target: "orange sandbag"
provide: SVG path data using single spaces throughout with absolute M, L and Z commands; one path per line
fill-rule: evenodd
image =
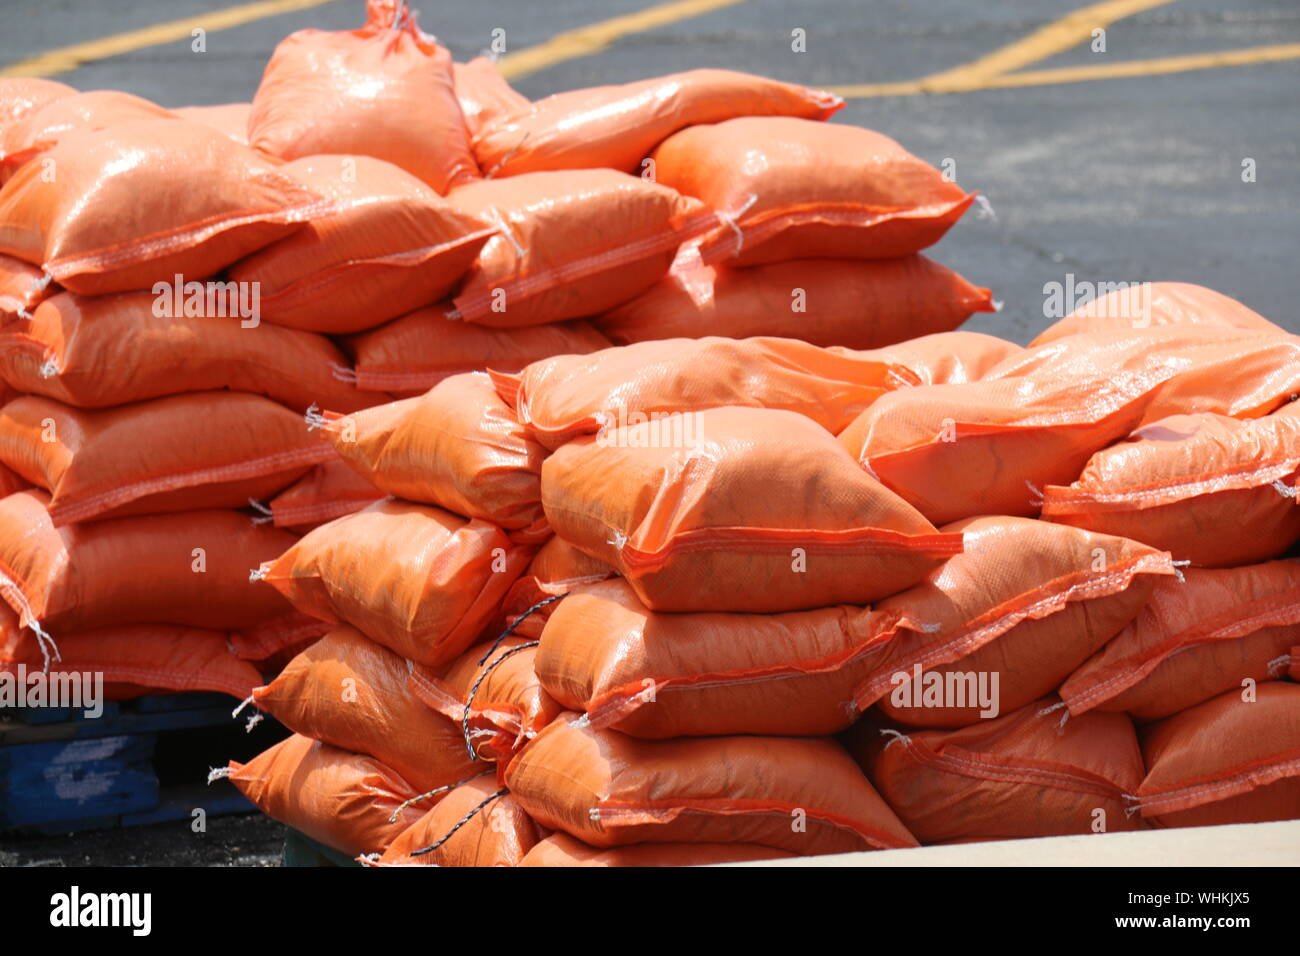
M 1093 454 L 1143 425 L 1184 408 L 1248 418 L 1268 414 L 1300 389 L 1300 337 L 1194 328 L 1170 327 L 1133 332 L 1078 334 L 1010 357 L 975 382 L 901 389 L 881 397 L 839 436 L 842 444 L 873 474 L 937 524 L 981 514 L 1037 515 L 1043 487 L 1073 482 Z
M 301 229 L 233 266 L 228 274 L 235 282 L 260 284 L 261 312 L 266 321 L 294 328 L 334 334 L 363 331 L 445 296 L 471 268 L 481 248 L 498 230 L 447 201 L 414 176 L 383 160 L 362 156 L 311 156 L 286 164 L 281 171 L 333 203 L 333 212 L 314 218 Z
M 76 675 L 91 673 L 103 675 L 106 699 L 127 699 L 147 693 L 219 692 L 244 700 L 262 680 L 256 668 L 235 656 L 225 632 L 164 625 L 137 625 L 99 629 L 60 635 L 55 643 L 58 657 L 48 667 L 52 682 L 59 674 Z M 17 674 L 19 665 L 26 665 L 29 672 L 43 668 L 44 655 L 39 641 L 28 630 L 0 633 L 0 670 Z
M 204 126 L 180 120 L 157 119 L 123 122 L 106 129 L 69 132 L 43 156 L 59 170 L 55 178 L 43 176 L 43 163 L 29 163 L 17 171 L 0 194 L 0 251 L 39 265 L 68 290 L 88 295 L 143 289 L 171 283 L 178 274 L 187 281 L 205 279 L 238 259 L 292 232 L 302 221 L 324 212 L 328 204 L 279 170 L 276 163 Z
M 0 499 L 13 493 L 33 487 L 31 483 L 6 467 L 0 466 Z
M 915 584 L 941 560 L 961 551 L 961 534 L 941 534 L 915 510 L 860 469 L 822 426 L 797 413 L 783 410 L 723 407 L 580 438 L 555 451 L 543 465 L 542 492 L 546 516 L 557 535 L 618 569 L 648 608 L 659 611 L 790 611 L 843 603 L 866 604 Z
M 1068 675 L 1137 616 L 1159 578 L 1177 574 L 1169 555 L 1132 541 L 1030 519 L 992 516 L 963 520 L 940 530 L 963 535 L 966 551 L 948 560 L 923 582 L 878 604 L 877 611 L 900 617 L 897 633 L 882 649 L 874 671 L 858 690 L 857 703 L 861 709 L 875 702 L 891 720 L 915 727 L 961 727 L 1015 710 L 1055 690 Z
M 52 495 L 48 513 L 56 526 L 100 518 L 245 506 L 249 500 L 274 494 L 302 476 L 315 463 L 334 457 L 330 445 L 306 429 L 300 416 L 266 398 L 246 393 L 221 391 L 187 393 L 105 410 L 80 410 L 40 396 L 23 396 L 0 408 L 0 462 Z
M 584 553 L 562 539 L 553 536 L 537 551 L 524 573 L 512 586 L 502 603 L 501 627 L 512 627 L 512 633 L 534 639 L 539 638 L 546 622 L 557 606 L 559 598 L 580 585 L 603 581 L 615 575 L 615 570 L 608 564 Z
M 463 114 L 467 130 L 471 138 L 481 129 L 502 116 L 529 107 L 530 101 L 511 87 L 496 67 L 493 61 L 485 56 L 478 56 L 465 63 L 453 63 L 453 77 L 455 94 Z
M 1300 801 L 1300 685 L 1280 680 L 1257 685 L 1253 700 L 1244 699 L 1245 691 L 1240 687 L 1144 728 L 1141 740 L 1148 773 L 1137 791 L 1140 815 L 1161 827 L 1202 826 L 1296 819 Z
M 674 867 L 712 865 L 789 858 L 799 854 L 763 846 L 740 844 L 642 844 L 604 849 L 591 847 L 563 833 L 555 833 L 538 842 L 517 865 L 524 867 Z
M 842 98 L 827 92 L 729 70 L 699 69 L 618 85 L 579 89 L 555 94 L 503 116 L 479 131 L 473 141 L 474 154 L 483 171 L 498 178 L 546 170 L 609 168 L 628 173 L 641 173 L 643 162 L 657 145 L 679 130 L 695 125 L 716 123 L 742 116 L 790 116 L 822 121 L 844 106 Z
M 59 98 L 30 113 L 21 120 L 6 127 L 0 135 L 0 182 L 8 179 L 16 169 L 58 143 L 68 133 L 80 130 L 98 130 L 132 120 L 175 118 L 177 114 L 154 103 L 132 94 L 113 90 L 100 90 L 74 94 Z
M 489 777 L 479 777 L 456 788 L 395 840 L 376 863 L 380 866 L 425 865 L 461 867 L 517 866 L 537 842 L 539 835 L 537 826 L 509 793 L 499 793 L 495 780 Z M 416 856 L 411 854 L 431 846 L 436 848 Z
M 254 577 L 268 582 L 300 610 L 326 621 L 351 624 L 372 639 L 415 662 L 436 665 L 454 660 L 473 642 L 496 611 L 501 598 L 529 561 L 529 550 L 513 544 L 502 530 L 482 520 L 469 520 L 437 508 L 385 500 L 313 530 L 274 560 L 264 562 Z
M 443 715 L 465 733 L 467 739 L 461 741 L 461 753 L 466 754 L 467 741 L 472 742 L 476 753 L 485 760 L 505 761 L 555 719 L 564 708 L 545 692 L 535 672 L 536 642 L 518 637 L 507 637 L 498 643 L 494 640 L 475 645 L 448 666 L 436 668 L 415 664 L 408 680 L 409 689 L 430 708 Z
M 553 537 L 540 548 L 528 566 L 525 575 L 542 583 L 575 585 L 603 580 L 614 575 L 614 569 L 606 563 L 584 553 L 562 539 Z
M 1108 379 L 1123 391 L 1149 390 L 1139 424 L 1146 424 L 1177 414 L 1214 413 L 1240 418 L 1254 418 L 1271 413 L 1300 395 L 1300 336 L 1274 332 L 1245 331 L 1202 325 L 1171 325 L 1153 328 L 1079 333 L 1035 348 L 1026 349 L 987 372 L 986 379 L 1035 378 L 1039 380 L 1096 377 Z
M 1230 689 L 1239 687 L 1248 679 L 1260 682 L 1283 676 L 1276 662 L 1300 639 L 1300 561 L 1290 560 L 1219 570 L 1187 569 L 1184 581 L 1159 581 L 1136 619 L 1079 668 L 1063 684 L 1059 693 L 1072 716 L 1094 709 L 1125 712 L 1142 721 L 1157 720 L 1196 705 Z
M 1171 416 L 1141 428 L 1126 440 L 1094 454 L 1078 478 L 1068 486 L 1049 485 L 1044 489 L 1042 515 L 1049 520 L 1140 540 L 1202 567 L 1231 567 L 1270 559 L 1286 552 L 1300 537 L 1300 512 L 1296 497 L 1300 476 L 1300 402 L 1293 402 L 1270 415 L 1245 421 L 1210 413 Z M 1212 528 L 1232 528 L 1232 534 L 1206 534 Z
M 485 373 L 468 373 L 447 378 L 420 397 L 401 400 L 347 416 L 327 415 L 324 430 L 340 456 L 384 493 L 411 501 L 436 505 L 464 516 L 488 520 L 528 541 L 549 535 L 541 507 L 540 470 L 546 452 L 498 395 L 490 378 Z
M 839 349 L 826 349 L 792 339 L 758 338 L 743 340 L 707 337 L 645 342 L 602 351 L 592 356 L 561 355 L 534 363 L 516 375 L 494 375 L 500 394 L 545 447 L 555 449 L 576 436 L 633 425 L 679 412 L 692 412 L 723 406 L 747 406 L 799 412 L 836 434 L 887 391 L 920 382 L 909 368 L 881 353 L 858 354 Z
M 74 88 L 59 82 L 37 77 L 2 77 L 0 81 L 0 134 L 8 126 L 50 102 L 77 93 Z
M 226 776 L 260 811 L 329 847 L 352 856 L 383 851 L 406 829 L 416 823 L 423 813 L 417 806 L 401 806 L 418 793 L 397 773 L 372 758 L 355 754 L 295 734 L 244 764 L 231 761 L 225 773 L 215 771 L 213 777 Z
M 360 510 L 385 497 L 383 493 L 340 458 L 319 463 L 299 480 L 274 497 L 268 505 L 273 524 L 281 528 L 310 528 Z
M 1042 332 L 1032 341 L 1031 347 L 1046 344 L 1072 334 L 1113 330 L 1136 329 L 1173 325 L 1217 327 L 1227 329 L 1284 333 L 1283 329 L 1233 299 L 1205 287 L 1188 283 L 1156 282 L 1120 288 L 1094 298 Z
M 712 226 L 717 219 L 698 202 L 654 183 L 613 170 L 599 169 L 535 173 L 472 184 L 455 191 L 450 200 L 473 216 L 501 225 L 505 232 L 492 238 L 482 249 L 477 264 L 453 301 L 461 319 L 496 328 L 516 328 L 600 314 L 633 298 L 664 277 L 680 244 Z
M 878 731 L 869 720 L 858 725 L 849 746 L 878 790 L 910 830 L 924 843 L 1023 838 L 1143 829 L 1141 821 L 1127 813 L 1127 797 L 1135 792 L 1144 774 L 1141 750 L 1131 721 L 1123 714 L 1090 713 L 1059 728 L 1056 717 L 1042 713 L 1054 702 L 1049 697 L 992 720 L 982 720 L 960 730 Z
M 251 110 L 251 103 L 231 103 L 219 105 L 182 107 L 174 111 L 180 118 L 205 125 L 242 144 L 247 145 L 248 120 Z
M 558 604 L 544 626 L 535 666 L 538 679 L 549 694 L 570 710 L 584 711 L 593 727 L 608 727 L 639 738 L 742 734 L 814 736 L 835 733 L 851 725 L 858 712 L 855 700 L 857 685 L 868 677 L 880 646 L 892 637 L 894 618 L 857 607 L 841 606 L 781 614 L 660 614 L 645 609 L 625 580 L 617 579 L 578 587 Z
M 407 690 L 408 665 L 405 660 L 350 627 L 340 625 L 295 657 L 273 681 L 252 691 L 253 703 L 293 731 L 355 753 L 369 755 L 395 770 L 421 792 L 456 783 L 480 770 L 469 758 L 459 725 L 427 708 Z
M 705 266 L 680 257 L 667 277 L 643 294 L 597 320 L 599 330 L 617 344 L 669 338 L 777 336 L 799 339 L 818 345 L 865 349 L 884 346 L 922 335 L 954 329 L 976 311 L 994 311 L 989 290 L 975 287 L 954 271 L 917 255 L 887 260 L 801 259 L 744 269 Z
M 920 251 L 938 241 L 976 198 L 888 137 L 864 128 L 785 117 L 749 117 L 682 129 L 653 152 L 657 180 L 729 217 L 730 222 L 711 233 L 700 248 L 706 264 L 725 258 L 733 265 L 755 265 L 800 258 L 896 258 Z
M 178 393 L 226 388 L 262 394 L 302 413 L 313 403 L 342 411 L 353 411 L 384 398 L 362 393 L 335 374 L 347 362 L 342 352 L 325 337 L 265 323 L 249 329 L 238 316 L 186 315 L 156 306 L 158 299 L 149 292 L 90 297 L 60 293 L 39 304 L 28 320 L 16 322 L 0 333 L 0 377 L 22 392 L 43 395 L 75 406 L 93 408 L 120 405 Z
M 508 765 L 504 783 L 527 813 L 542 826 L 566 832 L 592 846 L 608 847 L 639 843 L 735 843 L 756 844 L 808 855 L 915 846 L 915 841 L 880 798 L 841 746 L 829 738 L 736 736 L 653 741 L 636 740 L 613 731 L 590 728 L 574 714 L 565 714 L 545 729 Z
M 59 290 L 52 284 L 41 268 L 11 256 L 0 254 L 0 326 L 6 324 L 12 316 L 25 317 L 43 300 Z
M 547 324 L 517 329 L 497 329 L 446 318 L 446 308 L 436 307 L 414 311 L 382 327 L 350 338 L 349 347 L 355 358 L 354 378 L 358 389 L 367 392 L 390 392 L 401 398 L 421 394 L 451 375 L 487 369 L 514 374 L 536 361 L 556 355 L 587 354 L 610 347 L 609 341 L 584 320 Z M 324 402 L 323 407 L 337 408 Z
M 47 512 L 48 495 L 33 489 L 0 500 L 0 595 L 19 613 L 23 627 L 38 623 L 53 634 L 119 625 L 160 623 L 215 629 L 236 629 L 258 626 L 289 613 L 289 607 L 272 589 L 250 582 L 248 569 L 288 548 L 296 539 L 286 532 L 253 524 L 246 515 L 233 511 L 209 510 L 167 515 L 129 517 L 55 528 Z
M 359 154 L 373 156 L 403 168 L 444 195 L 450 188 L 478 178 L 479 174 L 470 150 L 465 122 L 454 92 L 451 54 L 416 26 L 414 15 L 403 0 L 367 0 L 367 24 L 353 31 L 299 30 L 277 44 L 253 100 L 248 122 L 248 140 L 253 147 L 286 160 L 321 154 Z
M 902 364 L 913 373 L 918 385 L 957 384 L 978 381 L 1001 363 L 1018 355 L 1024 350 L 1015 344 L 990 335 L 966 331 L 952 331 L 918 337 L 875 351 L 876 356 L 889 358 Z

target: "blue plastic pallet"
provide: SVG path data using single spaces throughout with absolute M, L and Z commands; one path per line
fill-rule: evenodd
M 222 694 L 155 695 L 106 705 L 100 718 L 88 719 L 79 711 L 59 713 L 50 709 L 0 709 L 0 831 L 47 833 L 137 825 L 186 818 L 199 806 L 210 816 L 252 810 L 251 804 L 226 780 L 207 787 L 198 782 L 172 787 L 161 787 L 155 761 L 157 744 L 161 733 L 204 727 L 239 727 L 230 715 L 237 702 Z

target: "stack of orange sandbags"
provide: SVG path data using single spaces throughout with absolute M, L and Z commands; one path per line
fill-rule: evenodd
M 1300 470 L 1300 340 L 1211 289 L 1159 282 L 1097 300 L 1043 333 L 1030 348 L 994 367 L 979 384 L 923 388 L 884 397 L 840 436 L 867 469 L 947 530 L 964 531 L 967 550 L 923 584 L 883 603 L 916 621 L 916 630 L 892 644 L 895 684 L 877 683 L 878 706 L 853 734 L 853 750 L 890 804 L 921 841 L 939 843 L 1062 833 L 1294 819 L 1300 790 L 1300 689 L 1284 682 L 1300 631 L 1300 561 L 1284 558 L 1300 538 L 1295 486 Z M 1071 583 L 1067 607 L 1042 587 L 1033 591 L 1029 617 L 1007 631 L 1006 582 L 1055 568 Z M 1145 582 L 1096 600 L 1142 562 Z M 979 692 L 996 678 L 987 711 Z M 957 609 L 972 621 L 956 626 Z
M 538 838 L 532 823 L 496 786 L 492 771 L 562 710 L 540 687 L 533 670 L 534 643 L 510 635 L 498 642 L 502 600 L 547 535 L 540 497 L 540 471 L 544 450 L 517 421 L 484 373 L 448 377 L 426 394 L 347 415 L 327 413 L 314 421 L 347 463 L 390 498 L 318 527 L 256 574 L 300 609 L 336 627 L 318 643 L 300 654 L 271 684 L 254 692 L 253 701 L 299 735 L 244 766 L 232 766 L 230 777 L 263 810 L 333 847 L 355 854 L 385 854 L 378 863 L 515 864 Z M 436 851 L 415 855 L 485 799 L 493 806 Z M 416 828 L 402 843 L 389 847 L 407 828 Z M 367 805 L 364 796 L 383 795 Z
M 669 275 L 646 291 L 598 315 L 596 327 L 617 344 L 673 337 L 773 335 L 802 338 L 820 345 L 872 348 L 955 328 L 973 312 L 994 309 L 988 292 L 917 253 L 939 239 L 975 199 L 892 140 L 873 131 L 826 122 L 844 103 L 834 94 L 725 70 L 701 69 L 623 84 L 570 91 L 504 111 L 477 130 L 471 143 L 479 166 L 495 180 L 527 179 L 568 170 L 616 170 L 670 188 L 707 205 L 719 218 L 705 234 L 682 248 Z
M 99 670 L 124 693 L 207 688 L 243 695 L 257 682 L 256 663 L 319 632 L 319 626 L 247 582 L 247 564 L 287 548 L 293 536 L 254 524 L 239 509 L 288 485 L 333 451 L 301 428 L 301 412 L 314 400 L 359 407 L 358 392 L 330 371 L 343 355 L 324 337 L 262 324 L 245 287 L 215 279 L 238 259 L 293 235 L 305 220 L 326 213 L 327 202 L 244 145 L 137 98 L 66 92 L 5 126 L 0 216 L 0 252 L 41 274 L 41 288 L 9 313 L 0 332 L 0 373 L 12 394 L 0 410 L 0 462 L 12 479 L 0 507 L 4 596 L 22 630 L 6 629 L 3 665 Z

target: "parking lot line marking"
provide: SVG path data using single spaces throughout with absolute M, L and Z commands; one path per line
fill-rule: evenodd
M 505 56 L 496 64 L 499 70 L 507 79 L 517 79 L 562 62 L 602 52 L 619 38 L 742 3 L 747 0 L 672 0 L 628 14 L 559 33 L 542 43 Z
M 1216 68 L 1270 63 L 1300 58 L 1300 43 L 1252 47 L 1205 53 L 1019 72 L 989 78 L 977 87 L 942 92 L 958 93 L 986 89 L 1020 88 L 1120 78 L 1162 75 Z M 829 88 L 845 98 L 863 98 L 911 95 L 937 91 L 927 90 L 918 80 L 898 83 L 864 84 Z
M 1176 0 L 1105 0 L 1073 11 L 1024 37 L 985 56 L 958 67 L 930 75 L 918 81 L 924 90 L 930 92 L 953 92 L 984 87 L 993 78 L 1027 66 L 1074 47 L 1092 37 L 1092 31 L 1148 9 L 1169 4 Z
M 1300 43 L 1292 43 L 1131 61 L 1020 72 L 993 78 L 986 84 L 986 88 L 1006 88 L 1056 84 L 1117 78 L 1159 75 L 1215 68 L 1276 62 L 1300 58 Z
M 322 5 L 334 0 L 260 0 L 256 2 L 229 7 L 43 52 L 0 68 L 0 76 L 49 76 L 71 71 L 83 64 L 191 37 L 193 29 L 202 29 L 209 32 L 230 28 L 261 19 Z

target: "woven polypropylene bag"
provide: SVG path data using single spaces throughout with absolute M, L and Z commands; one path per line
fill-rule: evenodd
M 419 807 L 402 805 L 418 794 L 399 774 L 372 758 L 345 751 L 295 734 L 244 764 L 231 761 L 227 778 L 263 813 L 336 850 L 354 856 L 382 851 L 405 830 L 422 816 Z
M 1044 485 L 1067 485 L 1078 477 L 1091 455 L 1147 424 L 1174 413 L 1201 411 L 1247 418 L 1272 413 L 1300 389 L 1300 337 L 1177 326 L 1133 331 L 1078 334 L 1013 355 L 973 382 L 900 389 L 881 397 L 840 434 L 840 440 L 865 468 L 938 524 L 982 514 L 1038 515 Z
M 213 629 L 240 629 L 260 626 L 291 611 L 281 596 L 269 588 L 249 581 L 249 568 L 280 553 L 295 542 L 293 534 L 252 523 L 246 515 L 235 511 L 209 510 L 172 514 L 120 518 L 54 528 L 47 509 L 49 498 L 43 491 L 29 490 L 0 499 L 0 594 L 20 615 L 24 626 L 38 622 L 54 635 L 116 625 L 162 623 Z
M 478 519 L 470 520 L 438 508 L 386 500 L 316 528 L 275 559 L 260 566 L 257 576 L 277 589 L 297 608 L 322 620 L 348 624 L 407 659 L 436 666 L 458 657 L 475 639 L 495 613 L 502 597 L 530 559 L 529 549 L 513 544 L 502 529 Z
M 66 289 L 87 295 L 154 288 L 158 284 L 207 279 L 238 259 L 294 231 L 300 223 L 326 211 L 329 204 L 280 170 L 279 164 L 203 125 L 181 120 L 153 119 L 123 122 L 104 129 L 70 131 L 36 163 L 27 163 L 14 174 L 0 194 L 0 251 L 39 265 Z M 53 178 L 44 173 L 51 165 L 58 172 Z
M 453 63 L 454 90 L 463 114 L 468 132 L 473 137 L 482 128 L 502 116 L 527 107 L 530 101 L 511 87 L 499 71 L 492 60 L 485 56 L 478 56 L 465 63 Z
M 1234 300 L 1208 288 L 1188 283 L 1156 282 L 1128 286 L 1097 296 L 1039 334 L 1030 346 L 1047 344 L 1068 335 L 1109 330 L 1137 329 L 1171 325 L 1216 327 L 1228 329 L 1285 333 L 1283 329 Z
M 1300 802 L 1300 684 L 1274 680 L 1254 687 L 1253 695 L 1241 686 L 1144 728 L 1142 741 L 1147 773 L 1137 792 L 1140 814 L 1160 827 L 1199 826 L 1295 819 Z
M 846 605 L 780 614 L 705 613 L 665 615 L 645 609 L 625 580 L 617 579 L 577 587 L 555 607 L 542 632 L 535 668 L 542 687 L 570 710 L 585 711 L 591 724 L 643 738 L 745 734 L 817 736 L 842 731 L 856 719 L 856 688 L 871 672 L 881 647 L 893 637 L 893 617 Z
M 701 249 L 706 261 L 725 259 L 734 265 L 754 265 L 798 258 L 895 258 L 917 252 L 938 241 L 976 198 L 893 140 L 872 130 L 787 117 L 748 117 L 686 128 L 666 140 L 652 154 L 658 181 L 703 202 L 730 220 L 706 238 Z
M 896 635 L 883 647 L 874 670 L 856 691 L 860 708 L 876 702 L 891 720 L 910 726 L 964 726 L 1014 710 L 1054 691 L 1070 673 L 1135 617 L 1158 580 L 1175 576 L 1176 569 L 1168 554 L 1129 540 L 1028 519 L 996 516 L 963 520 L 940 530 L 963 535 L 965 551 L 931 572 L 923 582 L 876 605 L 880 612 L 901 618 Z
M 1073 715 L 1091 710 L 1124 711 L 1143 721 L 1161 719 L 1250 681 L 1260 682 L 1285 676 L 1284 658 L 1300 638 L 1300 561 L 1289 560 L 1225 569 L 1187 569 L 1182 580 L 1158 581 L 1136 619 L 1075 671 L 1063 684 L 1059 693 Z
M 185 393 L 110 409 L 80 410 L 40 396 L 22 396 L 0 408 L 0 462 L 51 494 L 48 512 L 56 525 L 135 514 L 153 514 L 209 508 L 239 508 L 254 499 L 274 494 L 302 476 L 312 465 L 334 457 L 328 442 L 307 431 L 300 416 L 265 397 L 239 392 L 218 391 Z
M 475 772 L 458 724 L 424 706 L 407 688 L 408 662 L 348 626 L 339 626 L 297 656 L 268 684 L 251 692 L 255 705 L 295 732 L 353 752 L 367 754 L 391 767 L 422 792 L 458 782 Z
M 733 405 L 796 411 L 836 434 L 887 391 L 921 382 L 901 361 L 881 352 L 858 353 L 781 338 L 734 339 L 711 337 L 652 341 L 605 350 L 591 356 L 561 355 L 534 363 L 516 375 L 494 375 L 500 393 L 542 444 L 553 450 L 575 436 L 633 425 L 657 416 Z
M 565 709 L 543 689 L 535 670 L 536 642 L 515 635 L 474 645 L 452 663 L 439 667 L 413 665 L 407 682 L 409 690 L 428 707 L 447 718 L 463 733 L 462 753 L 471 746 L 482 759 L 505 762 Z
M 313 404 L 348 412 L 385 399 L 382 395 L 359 393 L 353 384 L 339 379 L 334 372 L 346 363 L 343 353 L 325 337 L 262 322 L 251 328 L 238 315 L 218 316 L 160 308 L 153 292 L 87 297 L 64 292 L 39 303 L 28 319 L 16 321 L 0 332 L 0 376 L 20 391 L 41 395 L 78 407 L 99 408 L 157 398 L 176 393 L 226 388 L 265 395 L 301 413 Z
M 732 337 L 776 336 L 800 339 L 818 345 L 865 349 L 885 346 L 918 336 L 955 329 L 975 311 L 994 311 L 989 290 L 976 287 L 956 273 L 919 255 L 887 260 L 801 259 L 742 269 L 676 262 L 670 274 L 642 295 L 599 318 L 596 326 L 616 344 L 677 337 L 697 338 L 712 335 Z
M 664 277 L 680 244 L 712 226 L 717 219 L 697 201 L 655 183 L 609 169 L 539 172 L 472 184 L 452 192 L 451 201 L 474 216 L 502 225 L 504 231 L 484 246 L 477 263 L 453 301 L 462 319 L 497 328 L 515 328 L 596 315 L 630 300 Z
M 331 417 L 324 429 L 340 456 L 381 491 L 411 501 L 437 505 L 461 515 L 488 520 L 529 540 L 548 534 L 541 506 L 540 473 L 545 452 L 500 398 L 489 377 L 482 373 L 468 373 L 447 378 L 420 397 L 405 399 L 342 417 Z
M 147 624 L 102 628 L 60 635 L 55 643 L 57 654 L 49 663 L 51 687 L 57 679 L 80 681 L 85 673 L 102 675 L 106 699 L 124 699 L 155 692 L 220 692 L 242 700 L 262 681 L 255 667 L 235 655 L 226 632 L 161 624 Z M 19 665 L 26 665 L 28 674 L 44 668 L 47 649 L 29 630 L 16 628 L 16 616 L 4 605 L 0 610 L 13 626 L 0 628 L 0 670 L 17 675 Z
M 566 832 L 593 846 L 608 847 L 638 843 L 748 843 L 809 855 L 914 846 L 915 842 L 839 744 L 827 738 L 738 736 L 639 741 L 610 730 L 596 730 L 568 713 L 550 725 L 509 764 L 504 782 L 524 810 L 541 825 Z
M 617 569 L 648 608 L 663 611 L 788 611 L 845 603 L 865 604 L 915 584 L 941 560 L 961 551 L 961 534 L 941 534 L 916 511 L 858 467 L 828 432 L 810 418 L 785 410 L 726 407 L 669 417 L 571 441 L 544 461 L 542 475 L 543 506 L 554 533 Z
M 1210 413 L 1172 416 L 1143 427 L 1123 442 L 1097 452 L 1071 485 L 1044 487 L 1042 515 L 1049 520 L 1144 541 L 1200 566 L 1228 567 L 1266 560 L 1285 553 L 1300 536 L 1300 511 L 1296 498 L 1300 475 L 1300 402 L 1294 402 L 1263 418 L 1240 420 Z M 1232 527 L 1231 535 L 1207 534 L 1207 529 Z
M 378 861 L 379 866 L 424 865 L 456 867 L 517 866 L 536 843 L 539 836 L 537 826 L 509 793 L 499 793 L 495 779 L 480 776 L 457 787 L 396 839 Z M 433 849 L 419 855 L 413 854 L 432 845 Z
M 877 789 L 917 838 L 926 844 L 957 840 L 985 840 L 1141 830 L 1143 822 L 1128 814 L 1129 798 L 1137 790 L 1144 772 L 1142 756 L 1132 722 L 1123 714 L 1088 714 L 1061 727 L 1053 714 L 1043 713 L 1054 703 L 1050 697 L 999 717 L 956 730 L 890 730 L 883 737 L 875 722 L 864 720 L 855 731 L 850 747 Z
M 112 90 L 103 90 L 74 94 L 56 99 L 33 111 L 0 132 L 0 182 L 6 180 L 17 168 L 58 143 L 63 136 L 72 131 L 101 129 L 126 121 L 143 119 L 176 118 L 177 114 L 133 94 Z
M 57 286 L 53 286 L 41 268 L 8 255 L 0 255 L 0 327 L 8 323 L 12 318 L 27 315 L 43 300 L 58 291 Z
M 408 171 L 444 195 L 450 188 L 478 178 L 463 115 L 454 93 L 451 54 L 416 26 L 413 14 L 403 0 L 368 0 L 366 25 L 351 31 L 299 30 L 280 42 L 268 63 L 253 101 L 248 123 L 248 140 L 253 147 L 286 160 L 321 154 L 363 154 L 385 160 Z
M 730 70 L 700 69 L 618 85 L 579 89 L 555 94 L 497 118 L 477 133 L 472 146 L 481 169 L 497 177 L 544 170 L 610 168 L 630 173 L 643 171 L 642 163 L 656 146 L 678 130 L 694 125 L 715 123 L 741 116 L 793 116 L 823 121 L 845 104 L 834 94 Z
M 333 204 L 332 212 L 316 217 L 294 233 L 232 266 L 229 277 L 239 283 L 258 283 L 262 318 L 269 322 L 301 329 L 335 334 L 360 332 L 442 298 L 456 286 L 474 263 L 480 249 L 498 230 L 444 199 L 409 172 L 382 160 L 364 156 L 311 156 L 288 163 L 281 170 Z
M 332 520 L 361 510 L 385 497 L 383 493 L 341 459 L 334 459 L 315 466 L 298 481 L 274 497 L 268 505 L 274 526 L 308 530 Z
M 36 77 L 0 77 L 0 131 L 51 101 L 77 93 L 75 89 L 57 81 Z
M 556 355 L 584 355 L 610 347 L 610 342 L 588 323 L 579 320 L 513 329 L 496 329 L 446 317 L 451 305 L 417 310 L 369 332 L 350 337 L 347 344 L 354 357 L 354 377 L 358 388 L 367 392 L 387 392 L 401 398 L 422 394 L 449 376 L 488 369 L 506 373 L 517 373 L 533 362 Z M 326 401 L 321 407 L 337 409 Z
M 251 111 L 251 103 L 231 103 L 209 106 L 194 106 L 177 108 L 174 112 L 183 119 L 202 124 L 214 129 L 239 143 L 247 145 L 248 118 Z

